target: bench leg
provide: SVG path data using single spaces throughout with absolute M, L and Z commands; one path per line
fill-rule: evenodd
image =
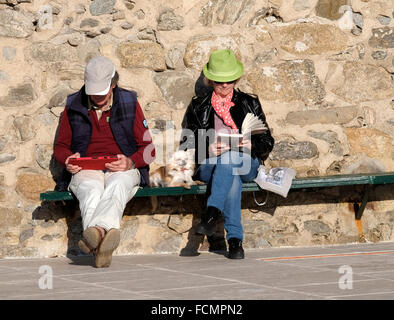
M 363 213 L 365 209 L 366 205 L 368 201 L 369 195 L 372 188 L 372 186 L 371 185 L 367 185 L 364 191 L 364 194 L 362 200 L 361 206 L 357 205 L 359 204 L 357 203 L 354 204 L 355 212 L 355 216 L 356 220 L 361 220 Z

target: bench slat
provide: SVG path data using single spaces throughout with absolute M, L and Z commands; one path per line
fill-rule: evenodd
M 329 187 L 336 186 L 359 185 L 384 184 L 394 183 L 394 172 L 387 172 L 389 173 L 366 174 L 336 175 L 293 179 L 291 189 L 297 189 L 317 187 Z M 193 194 L 206 194 L 206 185 L 193 185 L 189 190 L 182 187 L 172 187 L 162 188 L 158 187 L 139 189 L 135 196 L 136 197 L 159 196 L 173 196 Z M 50 191 L 40 194 L 40 201 L 59 201 L 76 200 L 70 192 L 65 192 Z M 250 182 L 248 183 L 243 183 L 242 190 L 244 192 L 257 191 L 262 191 L 255 182 Z

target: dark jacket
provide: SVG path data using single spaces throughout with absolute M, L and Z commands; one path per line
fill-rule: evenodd
M 180 149 L 196 148 L 195 160 L 197 165 L 202 162 L 203 158 L 208 158 L 208 138 L 205 130 L 214 129 L 214 116 L 215 112 L 212 106 L 211 101 L 212 93 L 202 97 L 194 97 L 188 107 L 182 123 L 182 128 L 192 130 L 193 136 L 182 133 Z M 265 116 L 262 110 L 261 105 L 257 97 L 245 93 L 238 90 L 234 90 L 232 101 L 235 105 L 230 108 L 230 113 L 235 124 L 240 131 L 244 119 L 247 113 L 252 113 L 258 117 L 267 125 Z M 262 162 L 266 160 L 274 145 L 274 140 L 269 129 L 263 133 L 252 135 L 251 139 L 252 147 L 251 153 L 252 157 L 257 158 Z M 201 147 L 203 146 L 205 146 L 205 154 Z M 199 140 L 200 142 L 200 149 L 199 147 Z
M 137 97 L 135 92 L 123 89 L 116 86 L 113 90 L 113 105 L 111 109 L 111 116 L 109 122 L 114 138 L 123 154 L 129 157 L 138 150 L 137 145 L 133 136 L 133 125 L 134 121 Z M 90 143 L 92 126 L 87 105 L 87 97 L 83 88 L 78 92 L 67 97 L 67 101 L 66 108 L 72 132 L 71 151 L 74 153 L 78 152 L 84 157 Z

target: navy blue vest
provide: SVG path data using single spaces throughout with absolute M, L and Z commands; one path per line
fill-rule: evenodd
M 137 145 L 133 136 L 133 126 L 135 115 L 137 96 L 135 92 L 123 89 L 116 86 L 113 90 L 113 104 L 111 110 L 111 115 L 109 121 L 110 126 L 115 140 L 123 154 L 128 157 L 135 153 L 138 149 Z M 90 142 L 92 130 L 92 124 L 89 116 L 88 103 L 88 97 L 85 93 L 85 87 L 82 87 L 79 91 L 67 97 L 66 108 L 72 132 L 71 151 L 74 153 L 79 152 L 82 158 L 84 157 Z M 141 187 L 149 186 L 149 165 L 142 168 L 138 168 L 141 174 Z

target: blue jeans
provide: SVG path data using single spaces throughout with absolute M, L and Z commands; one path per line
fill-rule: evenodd
M 243 240 L 243 230 L 241 220 L 241 206 L 242 182 L 248 182 L 256 178 L 258 172 L 259 162 L 257 158 L 252 158 L 249 154 L 232 151 L 228 151 L 218 157 L 206 158 L 199 168 L 200 172 L 200 179 L 207 184 L 211 181 L 211 192 L 206 205 L 215 207 L 224 213 L 224 227 L 227 234 L 225 239 L 235 238 Z

